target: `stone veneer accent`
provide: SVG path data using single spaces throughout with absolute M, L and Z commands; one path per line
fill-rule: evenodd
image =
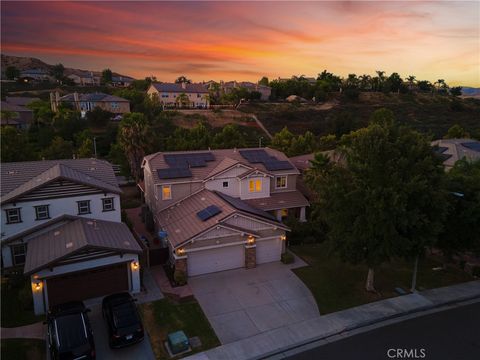
M 245 246 L 245 268 L 248 269 L 255 268 L 256 266 L 256 246 L 254 245 L 252 246 Z
M 175 270 L 179 270 L 185 272 L 183 273 L 187 274 L 187 258 L 185 257 L 183 258 L 179 258 L 175 260 Z

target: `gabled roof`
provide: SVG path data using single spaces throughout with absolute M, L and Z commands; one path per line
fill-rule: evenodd
M 182 87 L 182 84 L 176 83 L 153 83 L 152 85 L 157 91 L 161 92 L 165 92 L 188 93 L 208 93 L 208 90 L 204 84 L 197 83 L 189 84 L 185 84 L 185 88 Z
M 7 96 L 5 101 L 10 104 L 16 105 L 19 106 L 25 106 L 30 104 L 33 102 L 41 100 L 39 99 L 41 98 L 22 97 L 11 97 Z
M 64 179 L 110 192 L 115 193 L 121 193 L 111 164 L 103 160 L 91 159 L 72 159 L 68 160 L 57 160 L 2 163 L 0 181 L 1 179 L 1 203 L 9 202 L 43 185 L 59 179 Z
M 277 221 L 273 216 L 261 210 L 254 208 L 243 201 L 217 192 L 213 192 L 206 189 L 202 189 L 196 193 L 176 203 L 169 207 L 158 212 L 157 217 L 160 226 L 167 232 L 169 240 L 173 247 L 177 247 L 192 238 L 204 232 L 220 223 L 224 219 L 236 213 L 241 213 L 247 216 L 271 223 L 273 225 L 284 228 L 286 227 Z M 203 221 L 197 215 L 197 213 L 212 205 L 220 209 L 220 213 Z
M 3 111 L 22 112 L 26 112 L 33 113 L 33 111 L 32 110 L 20 105 L 18 105 L 4 101 L 1 101 L 1 110 Z
M 256 169 L 250 169 L 238 176 L 238 178 L 242 179 L 251 175 L 257 174 L 260 173 L 270 177 L 272 177 L 274 176 L 270 173 L 266 171 L 258 169 L 254 168 Z
M 269 197 L 254 199 L 249 199 L 244 201 L 256 208 L 266 211 L 294 208 L 305 207 L 310 205 L 307 199 L 303 195 L 300 191 L 296 190 L 292 191 L 273 193 Z
M 50 266 L 59 261 L 81 250 L 88 248 L 117 251 L 123 253 L 141 253 L 142 249 L 135 239 L 126 225 L 122 223 L 82 218 L 78 218 L 29 240 L 24 271 L 25 274 L 30 274 Z
M 216 167 L 207 175 L 207 178 L 210 178 L 220 174 L 238 164 L 242 164 L 237 160 L 235 160 L 228 157 L 225 157 L 224 159 L 220 161 Z M 250 169 L 252 167 L 247 166 L 244 164 L 241 165 L 243 166 Z

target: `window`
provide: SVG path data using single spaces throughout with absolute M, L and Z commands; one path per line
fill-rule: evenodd
M 13 262 L 14 265 L 20 265 L 25 263 L 26 253 L 26 245 L 24 244 L 19 244 L 15 245 L 12 245 L 11 247 Z
M 228 188 L 229 186 L 229 182 L 228 181 L 224 181 L 222 185 L 223 185 L 223 188 Z
M 49 205 L 38 205 L 40 206 L 35 206 L 36 220 L 43 220 L 48 219 L 50 218 L 49 211 Z
M 111 108 L 115 110 L 118 109 L 119 109 L 119 104 L 116 102 L 112 102 L 111 104 Z
M 172 199 L 171 189 L 171 185 L 163 185 L 162 188 L 162 200 L 168 200 Z
M 103 198 L 102 201 L 103 212 L 112 211 L 114 211 L 114 198 Z
M 262 190 L 262 181 L 258 179 L 259 180 L 249 180 L 249 192 L 261 192 Z
M 78 215 L 89 214 L 91 213 L 90 208 L 90 200 L 82 200 L 84 201 L 79 201 L 77 202 L 78 206 Z
M 201 96 L 201 94 L 197 94 L 197 98 L 200 98 Z
M 7 224 L 11 224 L 18 223 L 22 222 L 20 208 L 13 208 L 11 209 L 6 209 Z
M 161 97 L 164 98 L 168 98 L 169 97 L 168 93 L 162 93 Z
M 278 176 L 280 177 L 276 177 L 276 182 L 275 187 L 278 188 L 286 188 L 287 186 L 287 176 Z

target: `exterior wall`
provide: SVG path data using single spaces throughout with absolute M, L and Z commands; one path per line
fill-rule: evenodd
M 3 246 L 1 249 L 2 259 L 3 267 L 7 268 L 13 266 L 13 262 L 11 250 L 9 246 Z
M 239 233 L 235 234 L 232 234 L 228 236 L 198 240 L 196 240 L 192 243 L 188 243 L 185 247 L 186 251 L 193 250 L 205 248 L 218 247 L 236 243 L 245 243 L 247 239 L 247 236 L 243 236 Z
M 245 246 L 245 267 L 246 269 L 250 269 L 256 267 L 256 245 L 251 245 L 253 246 Z
M 45 309 L 48 308 L 48 286 L 45 280 L 52 276 L 61 275 L 103 266 L 111 265 L 124 262 L 138 262 L 138 254 L 125 254 L 122 256 L 113 256 L 76 263 L 55 267 L 51 270 L 48 269 L 42 270 L 31 276 L 34 307 L 35 314 L 38 315 L 45 313 Z M 128 266 L 130 283 L 130 290 L 132 293 L 136 293 L 140 292 L 140 267 L 135 270 L 130 266 Z M 41 290 L 35 290 L 35 282 L 42 281 Z
M 240 197 L 240 182 L 238 178 L 232 177 L 234 178 L 221 178 L 210 180 L 205 183 L 205 188 L 210 190 L 217 191 L 221 192 L 234 197 Z M 223 182 L 228 181 L 229 185 L 227 188 L 223 187 Z
M 248 177 L 241 180 L 240 189 L 240 198 L 243 199 L 262 198 L 270 196 L 270 181 L 271 181 L 270 177 L 258 176 L 251 176 L 253 177 Z M 262 180 L 262 188 L 260 192 L 249 192 L 249 180 Z
M 159 211 L 184 198 L 201 189 L 203 185 L 202 182 L 190 182 L 188 183 L 175 183 L 167 184 L 169 183 L 161 184 L 156 184 L 154 190 L 155 188 L 155 193 L 154 197 L 156 204 L 156 211 Z M 171 200 L 162 200 L 162 185 L 171 185 Z M 152 197 L 148 195 L 150 198 Z
M 109 102 L 92 102 L 87 104 L 87 102 L 81 102 L 80 104 L 80 108 L 85 111 L 93 110 L 96 106 L 106 111 L 112 112 L 112 113 L 116 114 L 120 114 L 129 113 L 130 111 L 130 105 L 128 101 L 117 101 L 119 102 L 111 101 L 113 102 L 107 101 Z M 114 102 L 116 105 L 116 107 L 113 106 Z
M 38 225 L 65 214 L 108 221 L 121 222 L 120 199 L 119 195 L 108 193 L 105 197 L 104 192 L 100 194 L 94 194 L 54 199 L 44 199 L 32 201 L 18 202 L 14 205 L 10 203 L 1 206 L 1 222 L 2 228 L 1 239 L 3 240 L 13 235 Z M 21 218 L 22 222 L 13 224 L 7 224 L 5 210 L 12 208 L 21 208 Z M 36 216 L 34 207 L 39 205 L 49 205 L 49 211 L 50 219 L 42 220 L 35 220 Z M 91 214 L 78 215 L 78 210 L 77 201 L 90 200 L 90 206 Z M 115 210 L 106 212 L 103 211 L 101 199 L 106 197 L 113 197 Z
M 275 175 L 275 177 L 271 179 L 270 185 L 271 193 L 277 193 L 282 192 L 293 191 L 297 189 L 296 186 L 297 175 L 295 174 L 290 174 L 285 176 L 287 176 L 287 187 L 285 188 L 278 188 L 278 189 L 275 187 L 276 183 L 276 178 L 279 176 L 283 176 L 281 175 Z
M 147 94 L 151 97 L 155 95 L 157 96 L 160 103 L 164 105 L 173 107 L 178 105 L 176 98 L 183 93 L 176 92 L 160 92 L 153 86 L 149 86 L 151 87 L 147 90 Z M 184 93 L 187 95 L 190 102 L 190 107 L 209 107 L 209 101 L 207 97 L 208 93 L 203 93 L 189 92 L 188 93 L 186 89 Z

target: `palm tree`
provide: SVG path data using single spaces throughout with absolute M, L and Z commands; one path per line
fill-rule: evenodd
M 362 90 L 366 90 L 371 89 L 371 79 L 370 75 L 366 74 L 362 74 L 364 75 L 359 76 L 360 83 L 360 87 Z
M 188 107 L 190 103 L 190 99 L 189 98 L 185 93 L 181 93 L 175 100 L 179 107 L 183 108 L 184 107 Z
M 377 70 L 375 71 L 377 75 L 375 83 L 376 87 L 376 89 L 374 90 L 378 91 L 382 86 L 385 79 L 385 71 L 381 71 Z

